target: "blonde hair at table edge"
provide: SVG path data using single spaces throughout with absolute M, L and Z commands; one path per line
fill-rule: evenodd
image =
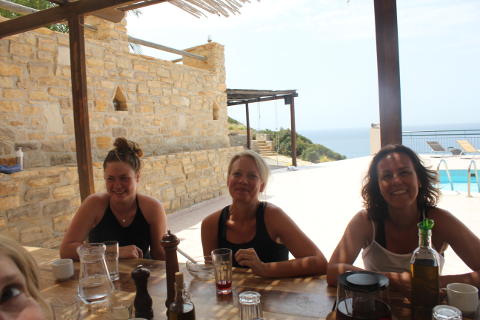
M 50 307 L 40 295 L 39 286 L 39 277 L 37 271 L 38 267 L 33 257 L 20 245 L 14 240 L 6 236 L 0 234 L 0 254 L 4 254 L 12 260 L 25 278 L 28 293 L 41 307 L 47 319 L 50 319 L 51 312 Z

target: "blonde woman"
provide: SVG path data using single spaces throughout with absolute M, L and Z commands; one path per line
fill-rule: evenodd
M 264 191 L 268 180 L 269 170 L 264 160 L 256 153 L 252 151 L 245 151 L 236 155 L 231 159 L 228 169 L 227 187 L 232 198 L 232 204 L 210 215 L 203 220 L 201 230 L 203 251 L 205 255 L 209 255 L 212 250 L 218 248 L 231 248 L 234 255 L 233 264 L 237 267 L 250 267 L 255 274 L 265 277 L 284 277 L 308 275 L 325 273 L 327 261 L 322 253 L 317 247 L 282 209 L 270 203 L 259 201 L 259 194 Z M 289 260 L 289 251 L 296 258 Z
M 39 278 L 37 272 L 37 264 L 31 255 L 21 246 L 15 241 L 5 236 L 0 235 L 0 319 L 17 319 L 42 320 L 47 318 L 50 313 L 50 309 L 40 295 L 39 288 Z

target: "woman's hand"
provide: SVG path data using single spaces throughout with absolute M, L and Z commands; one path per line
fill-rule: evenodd
M 266 270 L 265 263 L 260 260 L 254 248 L 249 248 L 247 249 L 241 249 L 236 252 L 235 258 L 239 265 L 243 266 L 250 267 L 255 274 L 259 276 L 266 276 Z
M 129 246 L 125 246 L 119 247 L 119 258 L 124 259 L 134 259 L 143 258 L 143 252 L 141 249 L 134 245 L 127 245 Z
M 399 292 L 403 295 L 407 297 L 411 297 L 411 273 L 409 272 L 403 272 L 399 273 L 395 272 L 388 272 L 384 273 L 381 274 L 383 274 L 389 278 L 390 282 L 390 287 L 394 290 Z

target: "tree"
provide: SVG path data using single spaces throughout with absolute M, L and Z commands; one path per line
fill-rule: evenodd
M 46 0 L 10 0 L 8 1 L 39 10 L 47 9 L 55 6 L 54 4 Z M 58 23 L 60 24 L 54 24 L 46 27 L 54 31 L 65 33 L 69 30 L 67 24 Z M 21 14 L 15 13 L 4 9 L 0 9 L 0 15 L 4 17 L 12 19 L 21 16 Z

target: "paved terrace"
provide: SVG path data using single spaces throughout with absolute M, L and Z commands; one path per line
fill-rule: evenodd
M 362 208 L 362 200 L 360 196 L 361 183 L 371 158 L 371 156 L 300 167 L 298 171 L 289 171 L 285 169 L 273 170 L 266 192 L 262 198 L 283 208 L 290 216 L 318 246 L 328 259 L 339 241 L 348 222 L 354 214 Z M 201 221 L 204 217 L 230 203 L 229 197 L 225 196 L 205 202 L 167 216 L 170 228 L 181 239 L 180 248 L 193 256 L 202 256 L 200 233 L 200 227 Z M 439 206 L 448 210 L 454 214 L 473 231 L 476 235 L 480 235 L 480 193 L 473 193 L 473 197 L 469 198 L 465 194 L 450 191 L 443 194 L 440 201 Z M 445 253 L 446 261 L 443 274 L 447 274 L 468 272 L 469 268 L 458 258 L 450 247 Z M 450 169 L 466 169 L 470 160 L 457 157 L 446 157 Z M 423 156 L 424 161 L 435 169 L 440 159 L 436 157 Z M 361 257 L 354 263 L 362 268 Z M 183 257 L 179 257 L 180 261 L 184 261 Z

